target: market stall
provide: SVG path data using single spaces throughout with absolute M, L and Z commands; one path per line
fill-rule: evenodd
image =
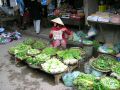
M 48 15 L 48 19 L 51 20 L 55 18 L 56 17 L 60 17 L 64 23 L 66 25 L 68 25 L 73 26 L 71 25 L 76 26 L 77 26 L 80 31 L 81 27 L 85 26 L 84 25 L 84 16 L 83 3 L 79 0 L 81 2 L 79 2 L 76 4 L 69 4 L 72 2 L 74 3 L 75 1 L 65 1 L 67 0 L 63 1 L 62 3 L 62 1 L 58 4 L 60 4 L 58 8 L 57 6 L 54 11 L 49 13 Z M 77 4 L 79 3 L 79 7 L 77 7 Z
M 14 60 L 15 60 L 16 64 L 20 62 L 24 62 L 28 64 L 31 68 L 38 69 L 45 72 L 49 74 L 52 74 L 55 78 L 55 84 L 58 84 L 60 79 L 61 79 L 62 75 L 69 71 L 71 71 L 78 67 L 79 64 L 78 63 L 84 59 L 82 58 L 85 54 L 84 50 L 83 50 L 79 48 L 72 48 L 64 50 L 61 50 L 58 48 L 49 47 L 47 43 L 42 40 L 37 41 L 37 40 L 32 39 L 28 39 L 26 40 L 22 43 L 20 44 L 15 47 L 10 48 L 9 51 L 10 54 Z
M 72 36 L 68 38 L 68 41 L 70 41 L 74 44 L 78 43 L 77 47 L 68 46 L 63 48 L 61 44 L 62 41 L 61 36 L 58 35 L 58 37 L 54 39 L 61 42 L 60 43 L 57 47 L 52 47 L 50 46 L 50 42 L 40 39 L 28 38 L 21 43 L 15 46 L 11 47 L 8 52 L 17 65 L 21 62 L 25 63 L 26 66 L 27 64 L 30 68 L 37 69 L 42 73 L 44 72 L 53 76 L 55 84 L 59 84 L 60 80 L 61 79 L 62 79 L 65 86 L 72 87 L 76 90 L 120 90 L 120 67 L 119 69 L 120 63 L 120 57 L 116 57 L 117 53 L 118 55 L 120 51 L 120 44 L 109 47 L 103 44 L 99 43 L 100 42 L 91 38 L 98 35 L 94 33 L 94 32 L 86 34 L 82 32 L 78 32 L 76 33 L 72 33 Z M 80 19 L 79 15 L 84 17 L 84 13 L 78 10 L 77 13 L 78 16 L 76 18 L 75 10 L 72 9 L 67 11 L 67 9 L 64 11 L 59 12 L 60 10 L 61 9 L 56 9 L 52 16 L 51 14 L 48 18 L 60 17 L 63 21 L 63 22 L 67 24 L 71 23 L 71 25 L 78 25 L 80 24 L 75 22 L 78 21 L 78 23 Z M 87 18 L 90 23 L 96 23 L 96 22 L 100 25 L 106 24 L 109 25 L 114 25 L 119 27 L 119 23 L 116 24 L 116 22 L 112 22 L 108 13 L 102 13 L 98 12 L 92 16 L 92 15 Z M 102 37 L 106 36 L 105 35 L 102 29 L 100 29 L 102 33 Z M 65 19 L 71 20 L 69 22 Z M 95 25 L 91 24 L 89 24 L 93 26 Z M 92 54 L 94 53 L 98 55 L 96 55 Z M 73 19 L 75 20 L 77 21 L 73 21 Z M 63 23 L 60 25 L 64 25 Z M 63 30 L 65 29 L 61 29 L 59 30 Z M 115 20 L 118 22 L 120 21 L 118 20 L 119 21 Z M 101 25 L 100 28 L 102 28 Z
M 120 14 L 119 16 L 120 12 L 120 8 L 119 5 L 116 4 L 120 2 L 118 1 L 113 1 L 115 0 L 111 1 L 107 1 L 109 0 L 104 1 L 100 0 L 98 3 L 98 9 L 96 13 L 94 11 L 94 13 L 89 15 L 87 18 L 87 20 L 89 24 L 90 25 L 94 27 L 98 27 L 96 28 L 98 31 L 99 38 L 101 35 L 103 36 L 101 41 L 105 43 L 114 44 L 120 41 L 119 40 L 118 37 L 119 39 L 120 20 Z
M 116 58 L 116 57 L 110 54 L 100 54 L 98 57 L 94 58 L 91 56 L 88 55 L 94 55 L 91 53 L 85 51 L 89 51 L 87 48 L 87 50 L 83 48 L 77 47 L 72 47 L 64 49 L 50 47 L 47 41 L 45 41 L 41 39 L 38 40 L 33 38 L 28 38 L 21 43 L 15 46 L 10 48 L 9 51 L 8 51 L 14 61 L 18 64 L 21 62 L 27 63 L 24 65 L 28 65 L 31 68 L 39 70 L 51 75 L 55 78 L 54 79 L 55 84 L 59 84 L 60 80 L 61 79 L 62 79 L 65 85 L 68 86 L 72 87 L 77 90 L 85 89 L 90 90 L 94 89 L 95 90 L 106 90 L 106 88 L 109 90 L 113 89 L 118 90 L 120 89 L 119 74 L 119 67 L 119 62 Z M 87 41 L 83 41 L 83 45 L 88 44 L 86 45 L 91 45 L 91 43 L 94 47 L 96 45 L 92 43 L 94 42 L 89 41 L 85 40 Z M 87 61 L 89 65 L 85 66 L 85 64 Z M 80 70 L 83 68 L 81 67 L 85 67 L 84 70 Z M 85 57 L 87 57 L 89 56 L 89 58 L 85 59 Z M 76 68 L 79 71 L 75 71 Z M 116 77 L 117 77 L 117 79 L 113 78 Z M 103 82 L 107 82 L 107 84 L 105 83 Z M 113 83 L 108 83 L 111 82 Z

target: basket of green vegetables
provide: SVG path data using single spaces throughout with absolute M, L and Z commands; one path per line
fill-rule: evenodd
M 110 77 L 105 77 L 101 78 L 100 82 L 102 86 L 104 89 L 105 90 L 120 90 L 120 81 L 114 78 Z
M 30 56 L 34 56 L 40 53 L 40 50 L 36 49 L 29 49 L 27 52 L 28 55 Z
M 31 45 L 36 42 L 36 40 L 32 38 L 28 38 L 26 39 L 22 42 L 26 45 Z
M 96 58 L 89 59 L 91 60 L 89 62 L 93 69 L 94 68 L 96 70 L 103 72 L 110 72 L 111 71 L 111 67 L 117 63 L 116 59 L 113 57 L 109 55 L 100 55 Z

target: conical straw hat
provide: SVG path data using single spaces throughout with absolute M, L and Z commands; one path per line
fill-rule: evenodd
M 51 21 L 61 25 L 65 25 L 64 24 L 60 18 L 56 18 L 52 20 Z

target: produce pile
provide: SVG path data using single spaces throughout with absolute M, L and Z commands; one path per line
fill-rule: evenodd
M 47 43 L 41 40 L 38 41 L 34 39 L 30 38 L 23 41 L 23 43 L 21 43 L 14 47 L 12 47 L 9 49 L 9 53 L 13 55 L 18 59 L 27 63 L 31 67 L 40 69 L 48 73 L 52 74 L 56 74 L 61 73 L 65 71 L 69 70 L 69 65 L 73 65 L 78 63 L 78 61 L 82 61 L 86 53 L 83 49 L 77 47 L 73 47 L 68 49 L 61 50 L 57 49 L 59 48 L 47 47 Z M 112 90 L 110 89 L 117 90 L 115 89 L 120 90 L 120 81 L 117 80 L 117 79 L 109 77 L 103 77 L 99 79 L 96 79 L 96 77 L 89 74 L 80 73 L 77 77 L 75 73 L 76 78 L 69 80 L 72 82 L 71 85 L 75 84 L 74 85 L 77 89 L 78 90 Z M 104 55 L 100 55 L 96 58 L 90 60 L 90 65 L 95 69 L 102 72 L 107 72 L 111 71 L 119 75 L 120 75 L 120 64 L 113 56 L 102 54 Z M 93 42 L 89 41 L 82 41 L 86 44 L 89 45 L 93 44 Z M 66 81 L 67 78 L 63 79 Z M 69 76 L 70 72 L 67 76 Z M 66 82 L 67 84 L 68 86 L 68 82 Z M 73 73 L 72 76 L 74 76 Z
M 39 65 L 38 61 L 34 58 L 30 56 L 26 59 L 26 62 L 31 65 L 35 66 Z
M 47 47 L 43 49 L 42 52 L 44 54 L 51 56 L 56 55 L 57 49 L 58 48 L 49 47 Z
M 120 90 L 120 81 L 117 80 L 117 79 L 110 77 L 105 77 L 101 79 L 100 82 L 102 86 L 103 88 L 104 86 L 104 90 Z
M 42 40 L 39 40 L 35 42 L 32 46 L 32 48 L 37 49 L 44 49 L 47 45 L 47 43 Z
M 115 64 L 112 68 L 112 72 L 116 73 L 119 77 L 120 75 L 120 63 Z
M 85 52 L 81 49 L 77 48 L 72 48 L 68 49 L 60 51 L 57 52 L 57 56 L 62 59 L 62 61 L 66 64 L 74 64 L 78 62 L 78 60 L 82 60 L 82 56 Z
M 40 64 L 45 62 L 50 59 L 50 56 L 46 54 L 40 54 L 35 56 L 36 60 L 38 60 L 38 61 Z
M 11 47 L 9 50 L 10 55 L 11 54 L 15 54 L 14 55 L 20 52 L 27 52 L 27 50 L 31 49 L 31 46 L 23 44 L 24 43 L 22 43 L 14 47 Z
M 32 65 L 35 66 L 40 66 L 41 64 L 46 62 L 46 61 L 50 59 L 50 57 L 48 55 L 44 54 L 41 54 L 37 55 L 34 57 L 29 56 L 26 61 L 27 63 Z
M 73 83 L 77 89 L 78 90 L 89 90 L 93 89 L 95 77 L 89 74 L 85 74 L 83 73 L 79 75 L 73 82 Z
M 98 79 L 94 76 L 90 75 L 92 74 L 87 74 L 81 73 L 78 77 L 74 79 L 73 83 L 74 85 L 77 89 L 78 90 L 119 90 L 120 88 L 120 81 L 117 80 L 117 79 L 110 77 L 103 77 L 99 79 Z
M 23 43 L 27 45 L 32 45 L 36 40 L 32 38 L 28 38 L 23 41 Z
M 46 62 L 45 63 L 41 65 L 43 69 L 44 70 L 49 73 L 55 74 L 58 73 L 65 72 L 63 71 L 67 70 L 68 66 L 64 65 L 61 61 L 58 61 L 60 60 L 56 58 L 52 58 Z
M 91 62 L 91 66 L 96 69 L 98 70 L 105 71 L 110 71 L 113 65 L 114 65 L 118 62 L 115 60 L 116 59 L 108 55 L 101 55 L 99 56 L 94 60 Z
M 23 52 L 16 53 L 15 57 L 21 60 L 24 60 L 28 58 L 27 54 L 25 53 L 27 52 L 21 51 Z
M 36 49 L 29 49 L 27 52 L 27 54 L 33 56 L 31 55 L 36 55 L 40 53 L 40 51 Z
M 38 41 L 34 41 L 36 40 L 29 38 L 31 39 L 27 39 L 20 44 L 14 47 L 12 47 L 9 49 L 9 53 L 13 54 L 17 58 L 23 61 L 24 60 L 28 65 L 32 67 L 32 66 L 34 67 L 35 66 L 40 68 L 49 73 L 55 74 L 56 73 L 60 73 L 65 71 L 68 70 L 68 66 L 66 65 L 71 64 L 75 64 L 80 60 L 82 59 L 82 55 L 86 53 L 81 49 L 79 48 L 73 48 L 62 50 L 57 49 L 59 48 L 48 47 L 44 47 L 43 49 L 43 44 L 40 44 L 43 42 Z

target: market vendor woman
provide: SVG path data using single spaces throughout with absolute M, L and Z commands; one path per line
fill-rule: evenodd
M 55 47 L 59 47 L 60 46 L 64 48 L 66 48 L 67 40 L 68 37 L 71 36 L 72 36 L 72 31 L 68 30 L 64 25 L 61 19 L 60 18 L 56 18 L 52 20 L 51 20 L 54 24 L 54 25 L 51 29 L 49 36 L 49 37 L 51 40 L 51 46 Z

